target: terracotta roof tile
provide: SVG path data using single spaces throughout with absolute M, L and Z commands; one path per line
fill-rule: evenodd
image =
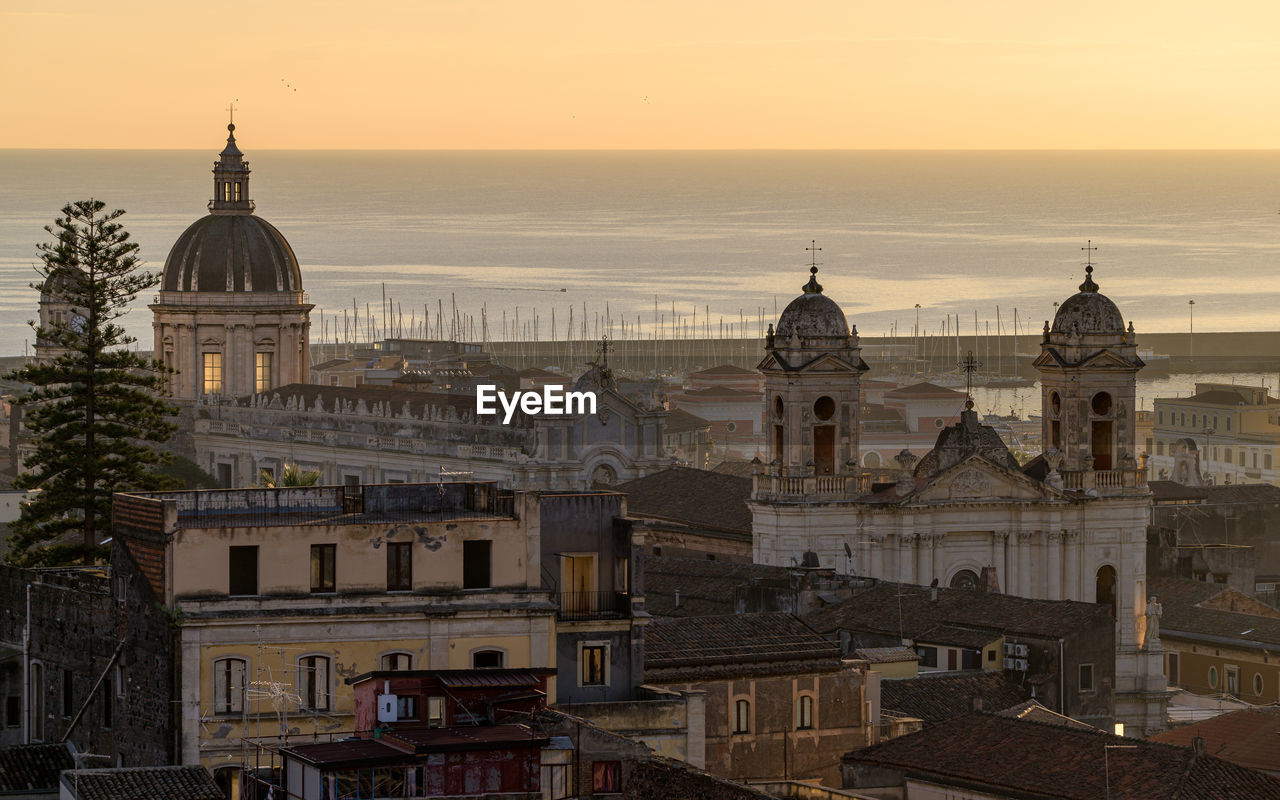
M 1151 737 L 1156 741 L 1191 747 L 1196 737 L 1204 738 L 1207 754 L 1249 768 L 1270 771 L 1280 771 L 1280 708 L 1272 706 L 1254 708 L 1226 713 L 1209 719 L 1180 727 Z
M 1016 680 L 1002 672 L 958 673 L 926 673 L 909 679 L 884 679 L 881 683 L 881 709 L 894 714 L 921 719 L 927 724 L 935 724 L 982 709 L 993 711 L 1021 703 L 1029 697 L 1029 688 L 1020 686 Z
M 752 516 L 746 505 L 752 490 L 752 479 L 684 467 L 673 467 L 618 485 L 617 490 L 626 494 L 628 515 L 637 518 L 649 518 L 679 523 L 692 527 L 750 535 Z
M 223 800 L 224 796 L 207 770 L 201 766 L 163 766 L 126 768 L 73 770 L 62 773 L 61 785 L 71 793 L 71 797 L 80 800 Z
M 683 617 L 731 614 L 735 612 L 735 593 L 741 586 L 758 585 L 787 591 L 791 587 L 792 575 L 788 568 L 746 563 L 646 555 L 644 560 L 645 582 L 645 601 L 648 612 L 656 616 Z
M 1093 603 L 1028 599 L 1004 594 L 961 589 L 938 588 L 938 600 L 931 600 L 931 587 L 867 580 L 860 586 L 854 584 L 852 597 L 806 616 L 806 621 L 822 633 L 842 630 L 872 632 L 899 635 L 899 606 L 901 610 L 901 634 L 914 640 L 936 625 L 949 624 L 1001 634 L 1061 637 L 1091 626 L 1109 625 L 1110 609 Z
M 1280 780 L 1217 758 L 1198 756 L 1189 748 L 984 713 L 972 713 L 872 747 L 851 752 L 843 758 L 846 769 L 860 766 L 888 768 L 930 781 L 1011 796 L 1024 796 L 1053 800 L 1093 800 L 1108 795 L 1114 800 L 1275 800 L 1280 797 Z
M 19 745 L 0 748 L 0 793 L 43 791 L 57 791 L 59 775 L 63 770 L 74 769 L 75 763 L 67 744 L 43 744 Z
M 840 649 L 793 615 L 785 613 L 733 614 L 719 616 L 656 620 L 646 628 L 645 669 L 647 680 L 673 680 L 683 677 L 704 678 L 710 675 L 728 672 L 735 674 L 783 674 L 814 670 L 829 671 L 839 668 L 841 658 Z

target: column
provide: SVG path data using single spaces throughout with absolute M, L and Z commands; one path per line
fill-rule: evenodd
M 1045 536 L 1047 575 L 1046 598 L 1053 600 L 1063 599 L 1062 586 L 1062 559 L 1061 544 L 1062 538 L 1060 532 L 1047 532 Z
M 1079 531 L 1063 531 L 1063 537 L 1065 556 L 1065 581 L 1063 599 L 1076 600 L 1081 600 L 1079 565 Z
M 899 535 L 899 552 L 900 582 L 908 584 L 915 583 L 915 558 L 914 549 L 916 536 L 910 534 Z
M 932 549 L 932 573 L 931 580 L 936 579 L 942 586 L 946 578 L 943 560 L 945 548 L 945 534 L 935 534 L 930 537 Z
M 1034 533 L 1027 531 L 1017 531 L 1018 582 L 1018 590 L 1016 594 L 1023 597 L 1031 597 L 1031 540 Z
M 916 583 L 927 586 L 931 579 L 931 566 L 932 562 L 931 553 L 931 536 L 922 533 L 916 536 Z
M 884 560 L 884 550 L 886 537 L 880 536 L 870 536 L 870 543 L 867 545 L 871 554 L 871 574 L 878 579 L 882 579 L 886 578 Z
M 990 561 L 992 568 L 996 570 L 996 575 L 1001 591 L 1007 593 L 1009 589 L 1009 574 L 1005 564 L 1005 556 L 1007 532 L 992 532 L 991 547 L 991 557 Z

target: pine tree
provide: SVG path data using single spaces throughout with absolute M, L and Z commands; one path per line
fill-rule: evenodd
M 34 451 L 24 462 L 25 471 L 14 483 L 19 488 L 39 490 L 11 526 L 9 561 L 26 566 L 56 566 L 81 562 L 89 565 L 106 554 L 100 541 L 111 533 L 111 494 L 116 491 L 165 489 L 170 481 L 155 470 L 170 457 L 154 446 L 167 440 L 175 428 L 168 419 L 177 411 L 164 400 L 166 367 L 128 349 L 135 341 L 118 322 L 138 294 L 157 284 L 159 276 L 142 270 L 135 244 L 118 220 L 124 211 L 105 212 L 102 201 L 88 200 L 67 205 L 52 225 L 45 228 L 56 240 L 37 245 L 43 263 L 35 267 L 43 281 L 32 286 L 72 311 L 41 324 L 30 322 L 48 355 L 11 373 L 9 377 L 33 387 L 20 401 L 24 406 L 24 426 L 34 439 Z

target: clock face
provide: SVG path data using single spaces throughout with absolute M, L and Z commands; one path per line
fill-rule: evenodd
M 86 325 L 86 318 L 80 314 L 76 313 L 72 313 L 70 321 L 70 326 L 71 330 L 77 333 L 83 333 Z

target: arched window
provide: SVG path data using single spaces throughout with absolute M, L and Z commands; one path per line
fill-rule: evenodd
M 733 733 L 738 734 L 745 734 L 750 732 L 750 701 L 743 699 L 735 701 L 734 708 Z
M 1255 695 L 1260 696 L 1263 694 L 1264 684 L 1261 673 L 1255 673 L 1253 680 L 1253 689 Z
M 1218 672 L 1216 666 L 1210 666 L 1208 670 L 1208 678 L 1210 689 L 1216 689 L 1218 685 Z
M 309 710 L 327 711 L 331 709 L 330 670 L 330 658 L 317 655 L 301 657 L 298 663 L 298 681 L 299 693 L 303 707 Z
M 401 671 L 411 669 L 412 659 L 411 654 L 404 652 L 394 652 L 382 655 L 380 659 L 380 669 L 386 671 Z
M 812 729 L 814 727 L 813 722 L 813 715 L 814 701 L 812 696 L 806 695 L 802 695 L 799 699 L 797 711 L 797 721 L 796 726 L 798 730 Z
M 979 576 L 971 570 L 966 569 L 962 569 L 953 576 L 949 584 L 950 588 L 961 589 L 977 589 L 979 584 Z
M 214 660 L 213 665 L 213 698 L 214 712 L 218 714 L 241 713 L 243 708 L 247 668 L 246 659 L 230 657 Z
M 231 201 L 231 182 L 223 182 L 223 196 L 224 201 Z
M 504 667 L 504 653 L 500 650 L 486 649 L 473 652 L 472 657 L 472 669 L 500 669 Z
M 1116 614 L 1116 591 L 1117 579 L 1116 570 L 1109 565 L 1104 565 L 1097 571 L 1096 582 L 1095 603 L 1109 605 L 1113 616 Z
M 863 456 L 863 466 L 870 468 L 877 468 L 881 466 L 882 462 L 881 458 L 877 452 L 869 451 Z
M 234 200 L 238 203 L 241 199 L 242 195 L 241 190 L 242 185 L 240 181 L 236 181 L 234 185 Z
M 1111 395 L 1106 392 L 1098 392 L 1093 397 L 1091 403 L 1092 408 L 1095 414 L 1101 416 L 1106 416 L 1111 412 L 1113 403 Z

